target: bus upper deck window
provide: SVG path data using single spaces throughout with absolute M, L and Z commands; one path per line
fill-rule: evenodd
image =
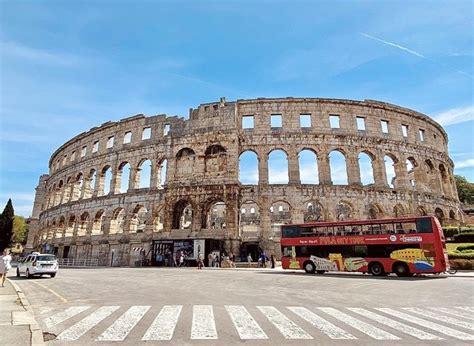
M 432 223 L 430 218 L 421 218 L 416 220 L 416 227 L 417 233 L 432 233 Z

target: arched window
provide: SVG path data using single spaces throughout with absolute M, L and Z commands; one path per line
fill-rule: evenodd
M 240 154 L 239 159 L 239 180 L 241 184 L 257 185 L 259 181 L 258 161 L 258 157 L 256 153 L 252 151 L 245 151 Z
M 302 184 L 319 184 L 319 178 L 317 160 L 317 156 L 315 152 L 308 149 L 304 149 L 298 154 L 300 176 L 300 180 Z
M 192 149 L 188 148 L 181 148 L 176 155 L 176 168 L 175 172 L 176 176 L 181 177 L 192 175 L 194 170 L 195 157 L 195 153 Z
M 68 221 L 65 232 L 65 237 L 72 237 L 73 235 L 76 219 L 74 214 L 72 214 L 71 216 L 70 214 Z
M 114 210 L 110 224 L 110 229 L 109 234 L 114 234 L 123 233 L 123 229 L 125 221 L 125 211 L 124 209 L 119 207 L 120 208 L 118 208 Z
M 227 156 L 226 149 L 220 145 L 211 145 L 206 149 L 205 154 L 205 174 L 213 176 L 219 176 L 225 173 L 227 166 Z
M 360 176 L 362 185 L 369 185 L 374 184 L 373 163 L 373 159 L 370 155 L 365 152 L 361 152 L 358 156 L 359 164 Z
M 148 214 L 148 210 L 143 206 L 141 205 L 137 205 L 134 209 L 130 222 L 130 233 L 141 233 L 145 231 L 146 223 Z
M 386 175 L 386 179 L 387 183 L 390 188 L 394 188 L 395 186 L 395 181 L 396 177 L 395 172 L 395 165 L 394 161 L 392 157 L 388 155 L 384 155 L 384 160 Z
M 204 210 L 204 214 L 205 216 L 203 220 L 203 227 L 207 229 L 226 229 L 226 205 L 223 201 L 218 201 L 207 205 L 207 210 Z
M 444 225 L 445 217 L 443 210 L 439 208 L 436 208 L 435 211 L 435 215 L 438 219 L 441 225 Z
M 124 193 L 128 191 L 129 187 L 130 175 L 131 167 L 129 163 L 128 162 L 124 162 L 120 164 L 117 174 L 117 183 L 120 183 L 120 193 Z
M 103 221 L 105 214 L 104 210 L 100 209 L 95 215 L 94 220 L 92 227 L 91 234 L 94 235 L 99 235 L 103 233 L 102 227 Z
M 96 179 L 97 174 L 95 169 L 93 169 L 90 171 L 89 188 L 91 195 L 95 191 Z
M 113 174 L 112 175 L 112 170 L 110 166 L 107 166 L 103 168 L 101 176 L 101 182 L 102 194 L 100 195 L 106 195 L 110 193 L 111 191 L 111 186 Z
M 341 152 L 337 150 L 329 152 L 329 159 L 332 183 L 335 185 L 347 185 L 348 183 L 346 160 L 345 155 Z
M 191 229 L 193 221 L 193 206 L 189 201 L 185 200 L 181 200 L 175 204 L 173 211 L 173 229 Z
M 268 156 L 268 178 L 269 184 L 288 184 L 289 179 L 288 172 L 288 165 L 287 154 L 283 150 L 277 149 L 270 152 Z
M 139 166 L 139 178 L 138 176 L 139 182 L 139 188 L 149 188 L 151 185 L 151 161 L 147 159 L 146 158 Z
M 304 222 L 309 222 L 324 221 L 323 209 L 321 204 L 317 201 L 312 200 L 306 203 L 305 202 Z
M 337 221 L 341 221 L 348 220 L 352 219 L 353 215 L 353 211 L 352 207 L 349 203 L 340 201 L 336 207 L 336 217 Z
M 86 212 L 85 212 L 80 216 L 80 220 L 77 232 L 77 236 L 85 236 L 87 231 L 87 227 L 89 220 L 89 214 Z
M 407 172 L 409 183 L 410 186 L 415 187 L 416 185 L 415 171 L 416 163 L 415 159 L 411 157 L 408 157 L 406 161 Z
M 157 173 L 158 175 L 158 188 L 163 188 L 165 183 L 166 183 L 167 171 L 167 160 L 165 159 L 159 164 L 159 168 Z

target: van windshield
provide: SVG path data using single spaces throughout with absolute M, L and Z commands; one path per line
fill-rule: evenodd
M 44 255 L 40 256 L 37 256 L 37 260 L 40 261 L 55 261 L 56 259 L 56 257 L 52 255 Z

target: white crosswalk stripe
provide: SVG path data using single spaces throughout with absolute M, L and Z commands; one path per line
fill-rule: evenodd
M 327 335 L 332 339 L 358 339 L 349 333 L 329 322 L 307 309 L 303 307 L 286 307 L 291 311 L 314 326 Z
M 470 322 L 463 321 L 449 316 L 439 314 L 431 311 L 425 310 L 418 308 L 414 308 L 406 307 L 408 308 L 403 308 L 403 310 L 407 311 L 427 317 L 443 322 L 445 322 L 459 326 L 467 329 L 474 330 L 474 324 Z
M 473 313 L 474 313 L 474 307 L 459 307 L 459 306 L 455 308 L 463 310 Z
M 182 305 L 171 305 L 167 306 L 164 306 L 142 338 L 143 341 L 152 340 L 171 340 L 182 309 Z
M 382 330 L 350 316 L 333 308 L 327 307 L 319 307 L 320 310 L 341 321 L 362 332 L 370 336 L 375 339 L 380 340 L 399 340 L 400 338 L 383 330 Z
M 245 307 L 241 306 L 231 305 L 226 305 L 225 307 L 239 335 L 241 339 L 268 339 L 268 337 L 255 320 L 250 314 Z
M 367 318 L 388 326 L 392 328 L 422 340 L 443 340 L 442 338 L 413 327 L 404 324 L 376 313 L 374 313 L 366 309 L 360 308 L 347 308 L 351 311 L 361 315 Z
M 256 306 L 267 318 L 280 332 L 286 339 L 312 339 L 312 336 L 310 335 L 288 318 L 278 310 L 274 307 L 270 306 Z
M 460 317 L 471 320 L 474 320 L 474 315 L 471 313 L 466 312 L 464 311 L 456 310 L 448 308 L 436 307 L 430 307 L 429 309 L 444 313 L 446 314 L 455 316 Z
M 60 312 L 49 317 L 44 320 L 45 325 L 49 328 L 61 323 L 74 316 L 90 308 L 90 306 L 75 306 L 69 308 L 64 311 Z
M 65 330 L 57 336 L 57 339 L 62 340 L 73 341 L 78 339 L 88 331 L 107 317 L 115 311 L 121 307 L 119 306 L 103 306 L 71 327 Z
M 393 316 L 422 326 L 453 337 L 462 340 L 474 340 L 474 336 L 439 324 L 413 316 L 407 314 L 402 312 L 399 312 L 390 308 L 376 308 L 376 310 L 380 311 Z
M 150 306 L 133 306 L 129 309 L 121 316 L 102 334 L 95 340 L 99 341 L 121 341 L 125 339 L 125 338 L 150 308 Z
M 399 340 L 405 335 L 422 340 L 444 340 L 450 337 L 462 340 L 474 340 L 474 335 L 463 330 L 474 330 L 473 318 L 468 307 L 458 307 L 454 308 L 438 307 L 366 308 L 350 307 L 346 308 L 318 307 L 313 308 L 293 306 L 279 308 L 272 306 L 257 306 L 255 314 L 242 305 L 225 305 L 223 309 L 214 310 L 213 305 L 196 305 L 185 308 L 181 305 L 164 305 L 141 337 L 133 331 L 146 321 L 145 316 L 149 316 L 151 306 L 132 306 L 113 320 L 108 317 L 118 310 L 121 306 L 103 306 L 92 310 L 90 306 L 73 306 L 47 317 L 43 315 L 43 323 L 49 332 L 58 333 L 57 339 L 63 341 L 75 341 L 79 339 L 82 344 L 93 342 L 114 342 L 133 339 L 135 335 L 143 341 L 170 341 L 176 338 L 188 338 L 180 342 L 188 343 L 192 340 L 218 340 L 218 328 L 223 328 L 226 320 L 236 328 L 229 330 L 242 341 L 251 340 L 268 340 L 276 337 L 275 344 L 279 339 L 309 340 L 314 339 L 321 340 L 322 334 L 329 340 L 364 340 L 367 336 L 377 340 Z M 259 321 L 266 318 L 273 327 L 267 323 L 262 325 Z M 187 314 L 178 325 L 184 308 Z M 264 326 L 272 329 L 274 333 L 264 330 Z M 310 334 L 307 328 L 316 328 Z M 399 332 L 398 335 L 391 334 L 391 330 Z M 180 332 L 177 337 L 175 333 L 177 327 Z M 192 321 L 186 318 L 192 313 Z M 225 329 L 224 335 L 228 335 L 229 329 Z M 275 335 L 276 330 L 282 335 Z M 192 326 L 186 325 L 189 321 Z
M 193 308 L 193 314 L 191 335 L 191 339 L 218 339 L 214 316 L 213 309 L 211 305 L 194 305 Z

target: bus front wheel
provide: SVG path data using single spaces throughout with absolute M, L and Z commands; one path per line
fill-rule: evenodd
M 309 261 L 304 264 L 304 266 L 305 272 L 309 274 L 313 274 L 314 273 L 316 269 L 314 263 Z
M 377 262 L 372 262 L 369 267 L 369 271 L 372 275 L 377 276 L 382 276 L 385 274 L 384 269 L 381 263 Z
M 411 275 L 409 268 L 405 263 L 395 263 L 393 267 L 393 271 L 397 276 L 402 277 L 406 277 Z

